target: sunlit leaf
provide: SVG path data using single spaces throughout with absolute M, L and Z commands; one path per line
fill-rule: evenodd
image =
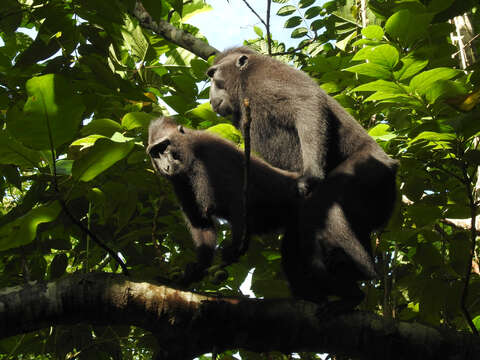
M 425 34 L 429 25 L 433 15 L 429 13 L 419 13 L 415 14 L 407 10 L 400 10 L 392 15 L 387 21 L 385 25 L 385 29 L 388 34 L 394 38 L 399 40 L 404 46 L 411 46 L 414 42 Z
M 382 39 L 384 35 L 384 31 L 383 30 L 380 26 L 376 25 L 368 25 L 368 26 L 362 29 L 361 31 L 363 36 L 364 36 L 368 39 L 376 40 L 380 40 Z
M 408 57 L 406 58 L 402 58 L 401 61 L 404 64 L 400 70 L 394 72 L 394 77 L 399 80 L 403 80 L 407 79 L 416 74 L 428 65 L 428 60 L 418 60 L 412 57 Z
M 240 131 L 230 124 L 223 123 L 211 127 L 207 129 L 206 130 L 206 131 L 217 134 L 223 138 L 224 138 L 233 142 L 236 144 L 241 144 L 242 140 L 242 137 Z
M 56 219 L 61 210 L 61 207 L 57 200 L 48 205 L 40 206 L 31 210 L 23 216 L 5 226 L 0 228 L 0 251 L 25 245 L 33 241 L 36 235 L 38 225 L 43 223 L 50 222 Z
M 290 18 L 285 22 L 284 27 L 286 28 L 290 28 L 298 26 L 302 21 L 302 18 L 299 16 L 295 16 Z
M 411 79 L 410 84 L 411 91 L 415 91 L 420 94 L 424 95 L 431 85 L 437 81 L 442 80 L 448 80 L 458 75 L 461 71 L 456 69 L 448 68 L 442 67 L 444 68 L 437 68 L 423 72 Z
M 391 69 L 397 65 L 399 58 L 399 54 L 397 50 L 392 46 L 387 44 L 377 46 L 367 46 L 358 51 L 352 59 L 353 60 L 367 60 L 371 62 Z
M 351 67 L 344 69 L 345 71 L 354 72 L 359 74 L 381 79 L 389 79 L 392 77 L 392 73 L 388 69 L 383 66 L 377 64 L 371 63 L 365 63 L 363 64 L 355 65 Z
M 308 29 L 304 27 L 298 27 L 300 28 L 296 28 L 291 34 L 291 37 L 294 38 L 300 38 L 304 36 L 308 33 Z
M 60 75 L 49 74 L 44 76 L 35 77 L 27 81 L 26 87 L 28 98 L 22 112 L 15 113 L 7 119 L 7 127 L 10 133 L 12 134 L 25 145 L 35 149 L 44 150 L 50 149 L 51 147 L 56 148 L 65 143 L 73 138 L 78 128 L 84 108 L 80 96 L 74 94 L 70 82 Z
M 134 142 L 116 142 L 106 139 L 99 139 L 86 155 L 75 161 L 72 171 L 73 177 L 79 180 L 87 182 L 93 179 L 97 176 L 128 155 L 134 146 Z
M 284 6 L 277 11 L 277 15 L 282 16 L 286 16 L 291 14 L 296 11 L 296 7 L 291 5 L 288 5 Z
M 157 117 L 154 115 L 142 112 L 130 112 L 132 113 L 128 113 L 123 117 L 121 122 L 123 127 L 128 130 L 131 130 L 137 128 L 142 128 L 147 129 L 151 121 Z

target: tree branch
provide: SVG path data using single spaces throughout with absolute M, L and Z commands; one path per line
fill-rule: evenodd
M 383 359 L 395 360 L 476 359 L 480 351 L 480 339 L 475 336 L 446 329 L 437 329 L 416 323 L 396 322 L 363 312 L 354 312 L 333 317 L 329 313 L 328 306 L 320 307 L 312 303 L 290 299 L 278 299 L 264 300 L 244 298 L 222 298 L 191 293 L 140 281 L 128 281 L 125 276 L 105 273 L 69 275 L 55 282 L 45 283 L 32 282 L 23 287 L 14 287 L 0 290 L 0 338 L 28 332 L 58 324 L 75 324 L 81 322 L 110 325 L 118 324 L 139 326 L 154 333 L 161 343 L 161 347 L 167 351 L 165 359 L 180 359 L 191 358 L 210 351 L 214 346 L 219 350 L 242 348 L 259 352 L 277 350 L 285 353 L 298 352 L 325 352 L 359 357 L 372 360 Z
M 139 0 L 137 1 L 132 14 L 139 20 L 141 26 L 152 31 L 175 44 L 189 51 L 203 59 L 206 60 L 211 56 L 219 53 L 219 51 L 204 41 L 195 37 L 189 33 L 173 26 L 162 18 L 155 22 Z

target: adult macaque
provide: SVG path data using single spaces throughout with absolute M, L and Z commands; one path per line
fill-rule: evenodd
M 211 265 L 216 245 L 215 217 L 223 218 L 230 223 L 232 230 L 232 244 L 223 248 L 223 260 L 228 264 L 234 261 L 247 250 L 249 234 L 244 237 L 243 184 L 243 163 L 244 153 L 227 141 L 210 133 L 188 129 L 178 125 L 170 118 L 164 117 L 151 123 L 149 130 L 149 142 L 147 150 L 156 171 L 170 180 L 181 205 L 197 251 L 197 263 L 190 265 L 186 272 L 186 282 L 199 280 L 203 277 L 205 269 Z M 249 201 L 247 205 L 248 227 L 251 233 L 256 234 L 271 232 L 284 229 L 290 221 L 296 208 L 296 182 L 299 174 L 274 168 L 262 160 L 252 157 L 249 183 L 250 187 Z
M 374 159 L 384 165 L 378 174 L 357 172 L 354 176 L 367 178 L 371 181 L 365 190 L 374 189 L 379 185 L 385 187 L 384 181 L 394 181 L 397 164 L 378 145 L 357 122 L 338 102 L 328 95 L 305 73 L 270 57 L 259 54 L 247 47 L 229 49 L 215 57 L 214 65 L 207 70 L 207 75 L 211 78 L 210 101 L 213 109 L 222 116 L 231 115 L 235 126 L 241 128 L 242 110 L 242 102 L 245 97 L 249 99 L 252 120 L 251 129 L 252 149 L 272 165 L 283 169 L 303 173 L 298 183 L 299 193 L 305 197 L 309 195 L 314 187 L 332 173 L 347 173 L 359 163 Z M 390 203 L 381 205 L 380 213 L 384 221 L 388 219 L 390 212 L 384 212 L 384 208 L 393 208 L 393 194 L 385 194 Z

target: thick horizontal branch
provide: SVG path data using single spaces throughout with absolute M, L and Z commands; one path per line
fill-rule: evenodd
M 204 41 L 195 37 L 191 34 L 175 27 L 163 19 L 153 20 L 150 14 L 146 10 L 140 1 L 137 1 L 134 9 L 133 14 L 139 21 L 141 26 L 154 32 L 169 41 L 181 47 L 206 60 L 211 56 L 218 53 L 219 51 Z
M 428 327 L 417 323 L 393 322 L 369 313 L 355 312 L 325 319 L 321 314 L 329 314 L 328 309 L 320 308 L 315 304 L 291 299 L 263 300 L 243 298 L 218 298 L 178 290 L 145 282 L 130 281 L 123 275 L 101 273 L 68 276 L 56 282 L 44 283 L 31 283 L 23 287 L 6 288 L 0 291 L 0 338 L 28 332 L 57 324 L 74 324 L 80 322 L 108 325 L 113 324 L 136 325 L 154 333 L 159 340 L 160 346 L 166 350 L 165 359 L 187 359 L 212 350 L 214 346 L 219 350 L 242 348 L 259 352 L 277 350 L 287 353 L 296 352 L 325 352 L 350 355 L 368 359 L 423 359 L 476 359 L 480 351 L 480 339 L 469 334 Z

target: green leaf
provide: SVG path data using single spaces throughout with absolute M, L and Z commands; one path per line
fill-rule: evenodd
M 272 2 L 282 4 L 287 3 L 290 1 L 288 0 L 272 0 Z
M 383 66 L 377 64 L 371 63 L 365 63 L 357 65 L 344 69 L 345 71 L 354 72 L 359 74 L 368 76 L 381 79 L 391 79 L 391 72 Z
M 79 180 L 87 182 L 93 179 L 98 175 L 109 168 L 113 165 L 127 156 L 134 147 L 134 142 L 115 142 L 108 139 L 100 139 L 95 143 L 94 147 L 89 150 L 87 154 L 78 160 L 76 160 L 73 166 L 72 173 L 73 177 Z
M 106 137 L 102 135 L 93 134 L 86 137 L 82 138 L 76 140 L 70 144 L 70 147 L 79 146 L 80 146 L 80 150 L 83 150 L 94 145 L 96 141 L 102 138 Z
M 0 251 L 25 245 L 33 241 L 36 235 L 37 228 L 39 224 L 54 221 L 61 211 L 61 207 L 58 201 L 55 201 L 51 203 L 52 204 L 40 206 L 31 210 L 27 213 L 13 222 L 6 225 L 0 228 Z
M 323 19 L 320 19 L 313 21 L 310 26 L 311 30 L 313 31 L 317 31 L 323 27 L 325 26 L 325 20 Z
M 234 127 L 233 125 L 225 123 L 223 123 L 211 127 L 207 129 L 206 130 L 206 131 L 217 134 L 221 137 L 231 141 L 239 146 L 242 142 L 242 136 L 239 130 Z
M 316 1 L 314 0 L 300 0 L 298 4 L 300 8 L 305 8 L 311 5 Z
M 361 85 L 353 89 L 352 91 L 376 91 L 395 94 L 396 93 L 405 93 L 405 91 L 402 87 L 395 83 L 390 81 L 381 80 L 378 80 L 364 84 Z
M 203 1 L 196 1 L 190 2 L 186 1 L 183 5 L 183 9 L 182 11 L 183 15 L 182 17 L 182 21 L 185 22 L 190 18 L 196 15 L 204 12 L 211 11 L 213 8 L 205 2 Z
M 291 34 L 291 38 L 300 38 L 304 36 L 308 33 L 308 29 L 304 27 L 298 27 L 300 28 L 296 28 Z
M 186 114 L 190 114 L 195 116 L 206 121 L 217 122 L 218 118 L 217 114 L 213 111 L 209 102 L 204 102 L 206 103 L 201 104 L 195 108 L 187 112 Z
M 397 135 L 390 131 L 390 126 L 387 124 L 379 124 L 374 127 L 368 131 L 369 135 L 373 137 L 375 140 L 380 141 L 388 141 L 396 137 L 396 136 Z
M 183 0 L 167 0 L 167 1 L 172 7 L 180 16 L 180 17 L 182 16 L 183 6 Z
M 343 51 L 345 51 L 348 44 L 357 36 L 357 32 L 355 31 L 353 31 L 347 36 L 341 40 L 336 42 L 335 45 L 338 48 Z
M 439 80 L 432 84 L 426 91 L 425 96 L 428 102 L 431 104 L 435 103 L 439 99 L 450 98 L 461 95 L 466 95 L 468 91 L 463 83 L 455 81 L 445 80 Z
M 190 63 L 190 64 L 195 75 L 198 79 L 205 79 L 206 77 L 206 72 L 210 65 L 205 60 L 199 59 L 192 59 Z
M 368 26 L 362 29 L 361 31 L 362 35 L 366 37 L 368 39 L 376 40 L 380 40 L 382 39 L 384 35 L 384 31 L 383 30 L 380 26 L 376 25 L 368 25 Z
M 440 133 L 429 131 L 425 131 L 416 136 L 414 139 L 410 140 L 409 144 L 411 144 L 417 141 L 422 140 L 428 140 L 434 142 L 448 142 L 456 139 L 456 135 L 455 134 L 447 133 Z
M 144 61 L 148 52 L 149 44 L 143 33 L 142 29 L 138 23 L 133 21 L 128 17 L 126 17 L 125 24 L 121 29 L 121 33 L 124 40 L 124 46 L 135 56 L 137 61 Z
M 127 130 L 130 130 L 138 128 L 142 128 L 147 129 L 151 121 L 157 117 L 154 115 L 142 112 L 130 112 L 123 117 L 121 122 L 123 127 Z
M 298 26 L 302 21 L 302 18 L 299 16 L 295 16 L 290 18 L 285 22 L 284 27 L 286 28 L 290 28 Z
M 428 13 L 424 13 L 414 14 L 408 10 L 400 10 L 392 15 L 387 21 L 385 25 L 385 29 L 388 34 L 399 41 L 405 47 L 411 47 L 415 41 L 424 35 L 432 19 L 433 15 Z
M 364 100 L 365 102 L 372 101 L 379 101 L 392 102 L 396 100 L 398 100 L 402 98 L 412 100 L 411 96 L 407 94 L 397 93 L 383 92 L 379 91 L 374 93 Z M 415 100 L 414 98 L 412 101 Z
M 0 31 L 3 31 L 7 33 L 12 33 L 20 26 L 22 19 L 22 8 L 19 2 L 15 0 L 2 0 L 4 1 L 0 10 Z
M 448 80 L 452 78 L 461 73 L 461 71 L 456 69 L 441 67 L 443 68 L 437 68 L 423 72 L 411 79 L 410 83 L 410 87 L 412 91 L 416 91 L 419 95 L 424 95 L 430 86 L 437 81 L 442 80 Z
M 10 136 L 5 130 L 0 130 L 0 164 L 9 164 L 16 165 L 22 167 L 31 168 L 37 166 L 41 159 L 40 152 L 35 151 L 28 148 L 24 146 L 20 143 L 12 138 Z
M 421 71 L 428 64 L 428 60 L 418 60 L 412 57 L 401 58 L 401 62 L 404 64 L 400 70 L 394 72 L 394 77 L 399 80 L 403 80 L 407 79 Z
M 150 16 L 151 16 L 153 20 L 157 21 L 161 18 L 162 14 L 162 3 L 161 1 L 153 0 L 142 0 L 142 3 L 145 8 Z
M 263 33 L 262 29 L 256 26 L 253 27 L 255 33 L 261 38 L 263 38 Z
M 86 136 L 95 134 L 104 136 L 108 137 L 112 136 L 116 132 L 122 131 L 121 125 L 117 122 L 113 120 L 109 119 L 95 119 L 82 128 L 80 132 L 82 136 Z
M 315 17 L 320 15 L 322 8 L 319 6 L 315 6 L 313 7 L 312 7 L 307 10 L 306 11 L 304 15 L 306 19 L 311 19 Z
M 70 176 L 72 173 L 72 167 L 74 162 L 73 160 L 69 160 L 64 159 L 60 160 L 57 160 L 56 163 L 56 173 L 59 175 L 63 175 Z
M 478 316 L 477 316 L 472 320 L 475 327 L 479 330 L 480 330 L 480 315 Z
M 84 107 L 80 97 L 74 94 L 69 81 L 59 75 L 49 74 L 38 77 L 34 77 L 27 81 L 26 86 L 28 97 L 22 113 L 18 112 L 7 118 L 7 130 L 25 145 L 32 148 L 40 150 L 48 150 L 51 148 L 50 137 L 52 141 L 55 149 L 72 139 L 76 133 L 81 120 Z
M 453 4 L 455 0 L 434 0 L 429 2 L 427 8 L 427 12 L 438 13 L 448 9 Z
M 277 11 L 277 15 L 282 16 L 286 16 L 291 14 L 296 11 L 296 7 L 291 5 L 287 5 L 282 7 Z
M 367 46 L 358 51 L 352 59 L 352 60 L 356 61 L 361 60 L 367 60 L 373 63 L 392 69 L 395 67 L 398 62 L 399 58 L 399 54 L 397 50 L 392 46 L 387 44 L 376 46 Z

